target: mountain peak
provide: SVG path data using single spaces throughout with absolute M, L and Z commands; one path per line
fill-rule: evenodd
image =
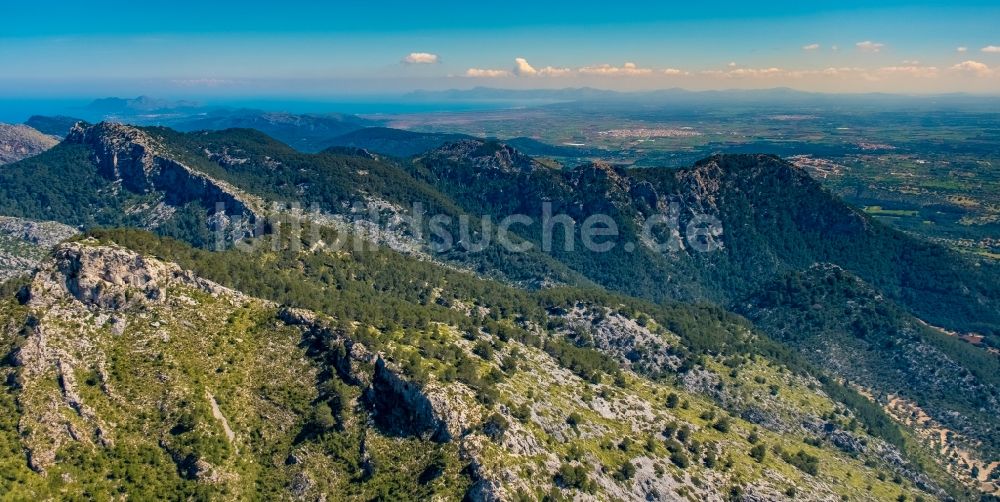
M 143 302 L 163 303 L 168 285 L 182 284 L 216 296 L 223 294 L 241 298 L 242 294 L 198 277 L 174 264 L 143 256 L 131 250 L 114 245 L 97 245 L 96 239 L 79 242 L 71 242 L 58 246 L 47 264 L 41 268 L 30 287 L 30 297 L 33 302 L 44 302 L 58 291 L 58 297 L 72 296 L 85 305 L 101 308 L 120 309 Z M 138 291 L 143 294 L 132 294 Z
M 182 205 L 191 201 L 199 201 L 209 208 L 214 208 L 216 204 L 223 203 L 227 214 L 262 215 L 259 201 L 226 182 L 196 170 L 175 158 L 161 141 L 142 128 L 113 122 L 103 122 L 93 125 L 79 122 L 72 128 L 65 141 L 70 144 L 85 145 L 92 150 L 92 158 L 100 175 L 109 180 L 120 180 L 126 189 L 137 194 L 163 192 L 167 202 L 173 205 Z
M 723 153 L 714 154 L 695 162 L 694 167 L 697 168 L 702 166 L 714 164 L 728 171 L 764 166 L 784 166 L 795 168 L 795 166 L 776 155 L 771 154 L 757 153 L 722 154 Z
M 679 176 L 687 182 L 695 181 L 702 185 L 707 184 L 717 186 L 721 183 L 734 183 L 743 187 L 757 189 L 777 183 L 789 186 L 810 186 L 819 190 L 819 185 L 804 171 L 793 164 L 773 154 L 714 154 L 695 163 L 692 168 L 679 172 Z
M 427 157 L 437 160 L 444 160 L 452 162 L 459 162 L 474 167 L 476 172 L 489 171 L 497 171 L 505 173 L 520 173 L 532 171 L 539 166 L 538 162 L 507 144 L 500 142 L 475 139 L 462 139 L 444 145 L 428 153 Z
M 152 139 L 143 131 L 137 127 L 116 122 L 104 121 L 92 125 L 82 121 L 73 125 L 66 138 L 66 142 L 78 144 L 85 144 L 96 138 L 102 138 L 107 140 L 128 141 L 140 141 L 146 143 L 151 143 Z

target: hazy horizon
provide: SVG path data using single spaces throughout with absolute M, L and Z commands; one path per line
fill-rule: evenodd
M 774 3 L 765 6 L 726 2 L 672 5 L 667 4 L 583 6 L 567 2 L 546 3 L 510 2 L 500 12 L 490 6 L 445 1 L 432 10 L 397 1 L 382 3 L 376 12 L 359 4 L 319 5 L 295 1 L 277 6 L 262 3 L 221 1 L 205 4 L 183 0 L 166 9 L 111 0 L 82 4 L 60 1 L 37 5 L 23 3 L 6 7 L 4 32 L 0 36 L 0 97 L 37 97 L 118 95 L 217 96 L 322 96 L 387 94 L 483 86 L 513 89 L 587 87 L 629 91 L 679 87 L 694 90 L 786 87 L 820 92 L 995 93 L 1000 89 L 1000 6 L 990 2 L 889 1 L 875 7 L 864 2 Z

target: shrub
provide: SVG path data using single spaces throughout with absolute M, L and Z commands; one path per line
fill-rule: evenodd
M 802 471 L 814 476 L 818 474 L 819 468 L 819 460 L 816 456 L 809 454 L 802 450 L 800 450 L 794 454 L 790 454 L 786 452 L 782 452 L 782 459 Z
M 721 432 L 726 433 L 730 432 L 731 425 L 730 421 L 728 417 L 722 417 L 713 424 L 713 428 Z
M 314 409 L 311 424 L 317 431 L 321 432 L 329 430 L 335 427 L 336 421 L 331 408 L 328 403 L 324 401 L 317 404 Z
M 666 425 L 662 434 L 665 438 L 669 439 L 673 438 L 679 426 L 676 422 L 671 422 Z
M 482 424 L 482 429 L 485 435 L 495 442 L 499 442 L 509 427 L 509 422 L 503 416 L 498 413 L 494 413 Z
M 615 474 L 615 478 L 620 481 L 625 481 L 633 478 L 636 472 L 636 468 L 630 461 L 626 461 L 619 469 Z
M 511 413 L 514 417 L 514 418 L 523 423 L 525 423 L 530 420 L 531 416 L 531 409 L 526 403 L 522 403 L 522 404 L 516 407 L 512 408 Z
M 677 432 L 676 436 L 678 440 L 682 442 L 686 442 L 689 438 L 691 433 L 691 428 L 687 425 L 683 425 Z
M 682 450 L 672 451 L 670 457 L 671 462 L 680 468 L 685 468 L 689 466 L 690 460 L 687 454 Z
M 717 457 L 714 451 L 709 450 L 704 459 L 704 465 L 709 468 L 714 468 L 717 464 Z
M 679 396 L 675 393 L 672 392 L 667 396 L 666 401 L 666 406 L 669 408 L 676 408 L 679 403 Z
M 493 355 L 493 348 L 490 343 L 484 340 L 479 340 L 475 345 L 473 349 L 473 353 L 477 355 L 486 360 L 492 359 Z
M 584 466 L 580 465 L 562 464 L 559 469 L 555 477 L 556 482 L 566 488 L 573 488 L 585 491 L 592 491 L 592 482 L 588 479 L 587 470 Z

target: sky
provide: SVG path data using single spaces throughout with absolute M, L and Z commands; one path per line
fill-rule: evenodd
M 12 2 L 0 10 L 0 98 L 157 95 L 163 97 L 249 96 L 302 97 L 389 95 L 416 90 L 460 89 L 480 86 L 524 89 L 586 86 L 625 91 L 680 87 L 693 90 L 785 87 L 818 92 L 890 92 L 911 94 L 962 92 L 1000 94 L 1000 3 L 995 1 L 775 2 L 762 6 L 743 1 L 630 2 L 508 1 L 503 2 L 301 1 L 176 0 L 169 3 L 101 0 L 80 1 Z

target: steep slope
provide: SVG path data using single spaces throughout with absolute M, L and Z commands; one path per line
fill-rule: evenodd
M 366 323 L 285 308 L 229 290 L 169 263 L 117 246 L 86 240 L 60 247 L 15 302 L 5 300 L 0 312 L 1 340 L 11 353 L 0 367 L 8 383 L 1 394 L 0 448 L 29 453 L 3 457 L 5 475 L 0 484 L 13 497 L 107 497 L 122 493 L 139 498 L 170 492 L 196 498 L 239 499 L 250 496 L 312 500 L 329 493 L 345 498 L 512 500 L 564 493 L 585 500 L 664 498 L 825 499 L 885 500 L 941 493 L 886 443 L 847 426 L 853 414 L 817 389 L 817 382 L 756 357 L 730 363 L 719 357 L 706 359 L 682 379 L 655 382 L 606 360 L 588 370 L 583 355 L 600 362 L 599 352 L 584 347 L 551 349 L 567 336 L 501 316 L 499 330 L 468 329 L 449 323 L 429 323 L 422 329 L 378 329 Z M 635 318 L 588 301 L 562 313 L 574 326 L 560 329 L 582 337 L 591 317 L 603 343 L 619 345 L 638 339 L 674 346 L 683 343 L 654 316 Z M 732 402 L 756 403 L 755 423 L 728 413 L 714 397 L 719 391 Z M 661 369 L 672 372 L 675 361 L 662 361 Z M 767 393 L 760 379 L 778 390 Z
M 589 282 L 539 251 L 519 252 L 507 249 L 494 240 L 486 241 L 480 253 L 466 253 L 462 249 L 441 250 L 432 239 L 429 230 L 430 218 L 439 215 L 448 219 L 443 225 L 452 236 L 463 236 L 462 219 L 470 220 L 476 215 L 470 215 L 434 187 L 413 177 L 392 160 L 357 151 L 329 151 L 319 154 L 303 154 L 256 131 L 239 129 L 225 131 L 179 134 L 171 130 L 159 128 L 152 132 L 177 155 L 188 163 L 211 176 L 228 182 L 262 198 L 267 206 L 281 208 L 295 206 L 328 223 L 365 229 L 369 239 L 433 259 L 454 263 L 484 275 L 497 277 L 529 287 L 553 284 L 583 284 Z
M 818 262 L 833 263 L 859 276 L 883 294 L 929 322 L 959 330 L 995 333 L 1000 323 L 1000 270 L 994 262 L 967 258 L 937 245 L 903 234 L 875 221 L 826 192 L 803 171 L 775 157 L 754 155 L 715 156 L 700 162 L 693 169 L 680 171 L 676 176 L 690 187 L 694 196 L 716 207 L 729 237 L 724 237 L 725 253 L 741 275 L 754 279 L 744 283 L 751 285 L 784 269 L 801 270 Z
M 630 170 L 597 162 L 569 170 L 553 169 L 503 143 L 466 140 L 447 145 L 403 165 L 361 151 L 303 154 L 252 129 L 183 133 L 166 129 L 100 124 L 76 129 L 61 146 L 0 173 L 0 210 L 88 225 L 113 224 L 151 228 L 207 248 L 196 233 L 163 231 L 205 229 L 211 203 L 223 198 L 246 219 L 268 217 L 265 235 L 216 254 L 129 231 L 91 231 L 92 235 L 177 262 L 201 276 L 257 297 L 335 317 L 332 330 L 350 335 L 422 390 L 427 383 L 463 395 L 462 415 L 487 420 L 497 413 L 509 424 L 529 403 L 509 396 L 517 413 L 496 408 L 504 388 L 508 350 L 537 355 L 526 386 L 575 396 L 571 405 L 547 404 L 550 415 L 585 416 L 592 403 L 577 397 L 614 385 L 679 393 L 706 403 L 699 411 L 714 418 L 688 424 L 708 427 L 724 409 L 745 433 L 754 425 L 775 435 L 785 455 L 772 451 L 773 470 L 790 466 L 813 477 L 812 457 L 842 458 L 836 450 L 865 453 L 884 472 L 897 473 L 901 484 L 878 492 L 880 497 L 918 486 L 936 495 L 946 482 L 912 450 L 907 439 L 881 410 L 826 375 L 854 378 L 822 359 L 812 365 L 720 308 L 673 304 L 671 299 L 708 299 L 733 306 L 774 277 L 828 260 L 871 280 L 879 293 L 935 324 L 950 326 L 994 326 L 994 269 L 955 259 L 952 254 L 885 229 L 826 194 L 803 173 L 769 156 L 719 156 L 682 170 Z M 542 200 L 579 221 L 595 213 L 607 213 L 639 248 L 590 253 L 573 235 L 576 248 L 564 249 L 558 232 L 550 255 L 538 250 L 545 244 L 537 227 L 520 231 L 537 249 L 528 253 L 508 252 L 497 244 L 480 252 L 437 252 L 412 224 L 412 203 L 451 218 L 453 235 L 459 235 L 462 216 L 528 214 L 540 220 Z M 534 460 L 544 466 L 501 475 L 506 485 L 480 470 L 460 483 L 514 490 L 534 484 L 509 481 L 540 476 L 560 484 L 580 471 L 553 472 L 583 465 L 599 493 L 629 498 L 653 493 L 609 484 L 617 470 L 627 483 L 625 458 L 594 450 L 584 466 L 575 454 L 550 446 L 569 437 L 552 423 L 540 437 L 517 436 L 519 441 L 540 441 L 564 461 Z M 641 221 L 654 215 L 674 214 L 677 228 L 657 229 L 652 236 L 662 241 L 679 236 L 700 212 L 722 221 L 724 233 L 683 240 L 679 247 L 657 251 L 642 245 Z M 814 493 L 865 495 L 835 473 L 871 471 L 848 460 L 820 482 L 834 485 L 829 490 L 804 480 Z M 560 288 L 530 293 L 482 278 L 495 277 L 524 286 L 599 285 L 656 301 L 652 304 L 591 290 Z M 739 475 L 770 495 L 779 476 L 750 466 Z M 572 392 L 540 379 L 557 366 L 575 375 Z M 476 438 L 451 444 L 466 456 L 489 463 L 491 448 L 471 446 Z M 862 451 L 862 440 L 840 432 L 877 435 L 888 443 Z M 780 387 L 785 370 L 800 379 L 787 398 Z M 638 427 L 645 432 L 669 415 L 655 414 Z M 601 437 L 627 432 L 602 421 Z M 965 410 L 961 394 L 953 407 L 944 402 L 943 413 Z M 712 494 L 691 481 L 677 482 L 704 496 Z M 150 220 L 157 207 L 171 211 L 164 220 Z M 606 419 L 631 424 L 632 417 L 613 413 Z M 677 444 L 668 443 L 663 459 L 676 454 Z M 730 478 L 715 487 L 749 483 Z M 813 445 L 807 452 L 788 436 Z M 502 421 L 493 419 L 483 430 L 495 430 Z M 310 209 L 305 216 L 287 208 L 296 206 Z M 751 446 L 733 440 L 734 452 Z M 181 227 L 177 214 L 193 216 Z
M 941 459 L 967 483 L 976 485 L 988 479 L 994 461 L 1000 460 L 1000 436 L 995 419 L 1000 413 L 1000 360 L 996 353 L 959 339 L 956 335 L 927 325 L 899 308 L 857 277 L 832 265 L 817 265 L 804 272 L 791 274 L 770 284 L 741 303 L 740 310 L 760 328 L 791 346 L 815 363 L 828 368 L 871 393 L 880 404 L 890 409 L 911 407 L 902 417 L 920 430 L 927 440 L 942 451 Z M 1000 493 L 1000 485 L 986 483 L 982 491 Z M 911 421 L 913 411 L 918 409 L 924 418 Z M 983 475 L 981 480 L 971 477 L 972 468 Z M 956 451 L 966 453 L 961 457 L 951 455 Z
M 164 144 L 144 130 L 126 125 L 103 123 L 91 126 L 76 124 L 62 143 L 41 155 L 5 167 L 0 173 L 0 214 L 57 221 L 74 225 L 128 225 L 158 230 L 167 235 L 184 235 L 200 245 L 212 245 L 218 239 L 212 228 L 228 227 L 229 239 L 247 232 L 250 224 L 264 215 L 259 199 L 192 168 L 172 156 Z
M 314 336 L 327 332 L 321 343 L 342 348 L 344 343 L 305 313 L 288 311 L 198 278 L 172 265 L 119 248 L 82 242 L 61 247 L 25 290 L 23 307 L 5 301 L 3 344 L 10 352 L 2 371 L 17 385 L 4 387 L 2 439 L 5 452 L 24 448 L 28 455 L 5 456 L 4 493 L 15 498 L 74 497 L 106 498 L 125 493 L 142 499 L 168 493 L 197 498 L 241 499 L 252 496 L 310 499 L 332 492 L 367 499 L 392 489 L 416 498 L 435 492 L 459 498 L 470 482 L 459 471 L 456 448 L 413 435 L 398 438 L 370 427 L 367 413 L 354 414 L 353 403 L 361 397 L 357 379 L 372 378 L 375 384 L 397 378 L 385 365 L 359 347 L 348 346 L 350 357 L 327 349 L 314 354 L 309 347 Z M 430 417 L 417 416 L 403 423 L 419 430 Z M 419 475 L 432 465 L 437 470 L 434 479 L 419 483 Z M 395 388 L 373 390 L 373 400 Z M 421 394 L 409 397 L 419 404 Z
M 29 157 L 36 155 L 55 146 L 58 142 L 57 138 L 42 133 L 26 125 L 14 125 L 0 123 L 0 165 L 8 164 Z

